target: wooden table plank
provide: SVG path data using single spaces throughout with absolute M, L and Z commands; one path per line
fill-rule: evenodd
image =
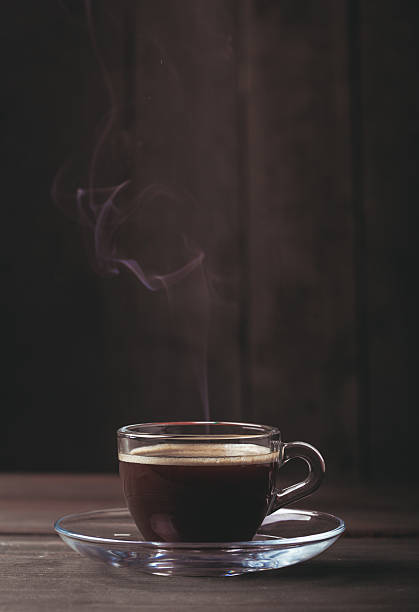
M 0 506 L 0 533 L 23 533 L 32 534 L 51 533 L 54 520 L 65 514 L 103 508 L 119 507 L 124 505 L 119 478 L 115 474 L 87 475 L 55 474 L 0 474 L 1 501 Z M 384 489 L 356 486 L 339 486 L 326 482 L 323 487 L 306 500 L 296 503 L 297 507 L 319 510 L 335 514 L 343 518 L 347 525 L 348 534 L 355 537 L 368 536 L 398 536 L 419 535 L 419 494 L 415 489 L 406 487 L 392 488 L 391 495 Z
M 54 520 L 65 514 L 87 511 L 93 509 L 114 507 L 124 505 L 119 478 L 114 475 L 29 474 L 1 474 L 0 479 L 1 502 L 0 507 L 0 533 L 25 533 L 32 534 L 51 533 Z
M 26 474 L 2 474 L 0 478 L 0 612 L 128 610 L 210 610 L 249 611 L 276 608 L 293 611 L 349 611 L 416 610 L 419 603 L 419 591 L 416 583 L 419 567 L 418 493 L 401 488 L 390 495 L 385 491 L 355 486 L 337 486 L 328 483 L 318 492 L 299 506 L 321 509 L 341 515 L 348 523 L 348 533 L 323 555 L 306 563 L 274 572 L 266 572 L 228 579 L 179 577 L 173 578 L 150 576 L 125 569 L 110 568 L 82 557 L 68 548 L 52 531 L 53 520 L 62 514 L 104 507 L 118 506 L 123 504 L 119 479 L 116 475 Z M 411 534 L 417 537 L 393 537 Z
M 362 611 L 399 609 L 405 611 L 416 610 L 419 603 L 417 581 L 419 570 L 419 540 L 399 539 L 343 539 L 321 556 L 309 562 L 282 570 L 266 572 L 233 578 L 219 578 L 157 577 L 122 569 L 113 569 L 86 559 L 69 549 L 57 538 L 41 536 L 28 537 L 4 536 L 0 539 L 0 610 L 10 612 L 109 610 L 173 611 L 194 610 L 211 611 L 215 609 L 234 611 L 250 611 L 280 608 L 289 611 Z

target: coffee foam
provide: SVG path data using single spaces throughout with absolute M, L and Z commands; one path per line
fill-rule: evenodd
M 208 444 L 172 444 L 168 443 L 132 449 L 128 454 L 122 453 L 118 455 L 120 461 L 132 463 L 163 465 L 222 465 L 242 464 L 246 465 L 271 463 L 278 459 L 278 451 L 272 452 L 269 448 L 254 444 L 224 444 L 220 443 Z

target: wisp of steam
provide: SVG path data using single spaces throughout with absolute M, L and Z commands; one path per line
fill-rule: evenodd
M 103 127 L 96 141 L 84 172 L 75 171 L 76 163 L 66 162 L 56 176 L 52 190 L 53 199 L 69 216 L 76 217 L 82 228 L 89 259 L 94 269 L 101 275 L 118 275 L 124 267 L 134 275 L 146 290 L 166 292 L 174 326 L 182 333 L 185 350 L 193 352 L 191 361 L 202 402 L 204 418 L 209 421 L 207 358 L 210 303 L 204 252 L 179 223 L 178 219 L 197 215 L 196 202 L 186 191 L 160 184 L 138 186 L 135 166 L 132 170 L 132 176 L 112 186 L 100 184 L 99 176 L 103 176 L 103 159 L 109 165 L 106 159 L 111 148 L 120 110 L 117 106 L 112 82 L 98 48 L 92 17 L 90 3 L 86 1 L 86 12 L 92 46 L 109 99 L 109 110 Z M 80 159 L 75 160 L 80 166 Z M 86 177 L 83 185 L 82 176 Z

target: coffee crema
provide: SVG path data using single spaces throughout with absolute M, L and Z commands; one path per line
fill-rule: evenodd
M 246 540 L 251 539 L 267 513 L 272 500 L 278 462 L 278 453 L 260 445 L 243 443 L 177 443 L 171 442 L 136 448 L 127 453 L 119 453 L 120 470 L 125 496 L 130 512 L 143 535 L 147 540 L 162 541 L 216 542 Z
M 230 444 L 226 443 L 202 444 L 171 444 L 160 444 L 132 449 L 129 454 L 119 453 L 119 460 L 130 463 L 134 463 L 162 465 L 220 465 L 265 463 L 277 460 L 279 451 L 271 452 L 269 448 L 254 444 Z

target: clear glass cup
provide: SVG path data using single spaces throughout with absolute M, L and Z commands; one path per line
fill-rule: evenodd
M 320 485 L 325 469 L 325 463 L 320 453 L 312 446 L 303 442 L 283 442 L 278 428 L 262 425 L 242 423 L 195 422 L 149 423 L 125 426 L 118 430 L 118 457 L 125 498 L 130 512 L 144 538 L 149 541 L 184 542 L 214 542 L 251 540 L 266 515 L 313 492 Z M 278 472 L 285 463 L 297 456 L 308 464 L 308 474 L 305 480 L 281 490 L 278 483 Z

